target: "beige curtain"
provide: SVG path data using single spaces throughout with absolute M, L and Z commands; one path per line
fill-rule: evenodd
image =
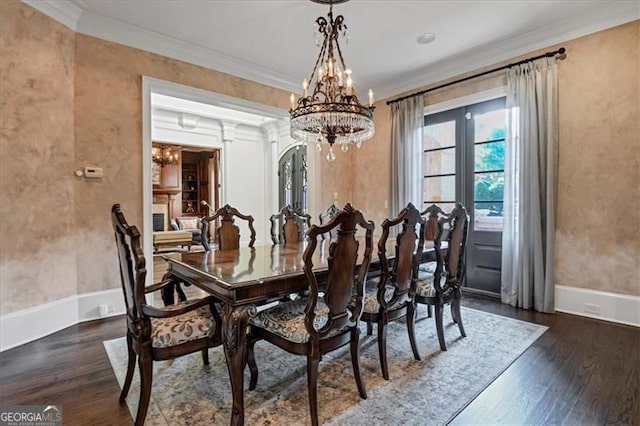
M 423 170 L 424 159 L 423 148 L 424 107 L 423 102 L 423 95 L 417 95 L 391 104 L 391 198 L 389 215 L 394 218 L 410 201 L 420 210 L 423 204 L 423 196 L 422 192 L 424 175 Z
M 556 207 L 558 152 L 558 103 L 557 70 L 555 58 L 545 58 L 511 68 L 508 73 L 507 104 L 509 115 L 505 154 L 504 226 L 503 236 L 501 293 L 502 301 L 516 307 L 529 308 L 548 313 L 554 312 L 554 238 Z

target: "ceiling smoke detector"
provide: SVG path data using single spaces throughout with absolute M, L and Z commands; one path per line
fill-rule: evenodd
M 421 35 L 420 35 L 416 40 L 418 44 L 424 44 L 422 45 L 428 44 L 433 42 L 436 38 L 435 34 L 431 33 L 426 33 Z

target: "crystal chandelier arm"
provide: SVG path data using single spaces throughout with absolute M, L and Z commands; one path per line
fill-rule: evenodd
M 339 44 L 336 39 L 336 49 L 338 53 L 339 58 L 343 68 L 343 70 L 347 71 L 347 68 L 343 55 L 341 48 Z
M 309 84 L 311 85 L 313 78 L 320 63 L 324 57 L 326 51 L 327 45 L 327 40 L 328 40 L 326 28 L 327 28 L 327 22 L 325 18 L 321 16 L 321 17 L 317 18 L 316 22 L 318 26 L 318 31 L 324 36 L 324 40 L 319 54 L 313 67 L 311 75 L 309 79 Z
M 311 85 L 316 72 L 326 52 L 327 42 L 327 38 L 325 38 L 319 55 L 316 61 L 309 79 L 309 85 Z M 317 81 L 314 89 L 311 96 L 312 99 L 315 99 L 315 95 L 318 90 L 319 81 Z

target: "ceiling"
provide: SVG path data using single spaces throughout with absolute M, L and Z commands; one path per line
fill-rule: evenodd
M 349 30 L 349 43 L 342 46 L 347 66 L 352 69 L 356 87 L 362 98 L 369 87 L 373 88 L 378 99 L 389 96 L 555 44 L 640 18 L 640 1 L 514 1 L 453 1 L 353 0 L 334 6 L 336 14 L 343 14 Z M 327 13 L 329 7 L 306 0 L 217 0 L 211 1 L 179 0 L 134 0 L 124 1 L 102 0 L 23 0 L 79 32 L 226 72 L 280 88 L 299 92 L 302 79 L 308 78 L 318 52 L 314 39 L 315 19 Z M 425 46 L 415 41 L 423 33 L 435 33 L 435 41 Z

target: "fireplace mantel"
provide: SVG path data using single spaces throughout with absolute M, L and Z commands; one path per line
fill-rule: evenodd
M 175 195 L 179 194 L 182 191 L 178 188 L 155 188 L 154 187 L 153 192 L 154 195 L 158 194 Z
M 181 195 L 181 190 L 168 189 L 165 188 L 161 189 L 153 189 L 153 200 L 154 212 L 166 214 L 167 222 L 172 218 L 179 217 L 180 215 L 180 202 L 177 198 Z M 162 209 L 158 208 L 162 205 Z

